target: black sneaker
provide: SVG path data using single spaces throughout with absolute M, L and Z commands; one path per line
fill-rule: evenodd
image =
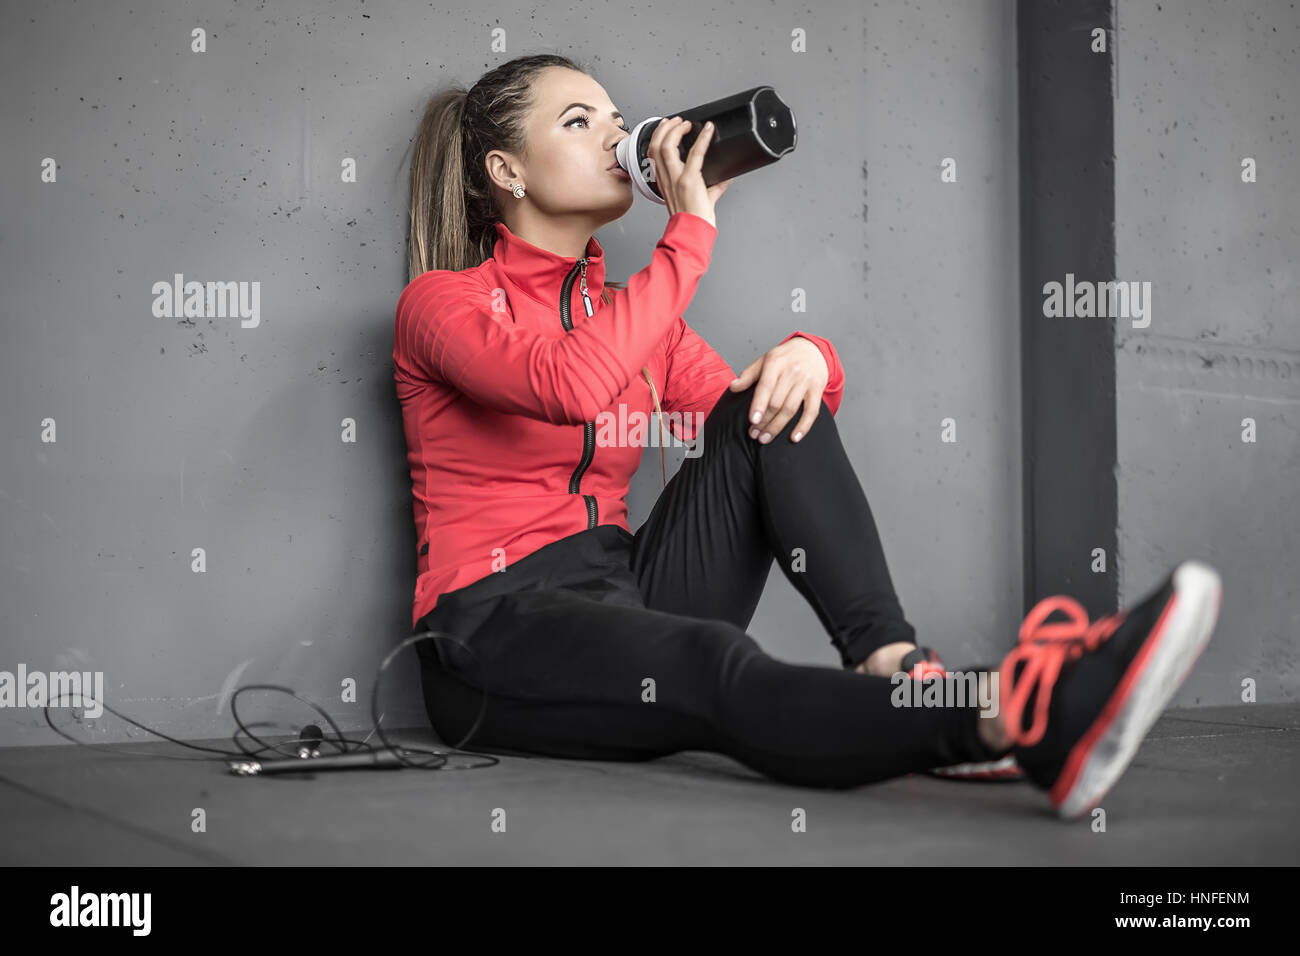
M 1002 660 L 1000 705 L 1016 761 L 1031 781 L 1046 791 L 1059 816 L 1072 820 L 1093 810 L 1130 763 L 1145 734 L 1192 669 L 1214 630 L 1222 597 L 1221 577 L 1213 568 L 1196 560 L 1179 564 L 1156 590 L 1132 607 L 1089 623 L 1085 610 L 1072 598 L 1059 594 L 1039 601 L 1022 623 L 1019 645 Z M 1044 623 L 1057 610 L 1070 616 L 1069 622 Z M 1033 714 L 1029 728 L 1024 727 L 1024 715 Z

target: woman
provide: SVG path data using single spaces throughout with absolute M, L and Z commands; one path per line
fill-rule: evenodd
M 634 202 L 629 178 L 615 168 L 615 146 L 629 131 L 603 88 L 569 58 L 540 54 L 514 59 L 488 72 L 473 87 L 435 95 L 422 118 L 412 159 L 409 282 L 397 305 L 394 358 L 415 501 L 418 573 L 412 625 L 449 638 L 419 644 L 426 709 L 439 736 L 456 747 L 579 758 L 640 760 L 691 749 L 719 751 L 778 781 L 838 788 L 941 768 L 1018 765 L 1065 817 L 1093 808 L 1116 779 L 1209 637 L 1218 601 L 1218 577 L 1203 564 L 1185 563 L 1139 605 L 1092 623 L 1068 596 L 1041 601 L 1025 621 L 1018 647 L 985 676 L 999 697 L 938 706 L 907 706 L 908 689 L 946 679 L 936 654 L 916 644 L 893 588 L 870 509 L 835 426 L 845 373 L 830 342 L 796 331 L 737 375 L 681 317 L 708 265 L 717 231 L 713 208 L 731 181 L 705 187 L 700 169 L 711 131 L 701 129 L 684 162 L 678 147 L 691 125 L 672 116 L 656 128 L 648 152 L 670 216 L 648 266 L 619 287 L 605 280 L 605 255 L 592 233 L 623 215 Z M 770 657 L 746 632 L 774 558 L 824 624 L 843 668 L 789 664 Z M 679 440 L 697 442 L 637 533 L 627 528 L 625 495 L 649 434 L 609 440 L 609 422 L 648 419 L 652 407 Z M 1069 624 L 1043 622 L 1056 609 L 1073 617 Z

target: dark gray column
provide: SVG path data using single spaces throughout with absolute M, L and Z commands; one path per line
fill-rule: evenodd
M 1112 63 L 1114 19 L 1111 0 L 1078 0 L 1066 3 L 1020 0 L 1018 7 L 1019 140 L 1022 295 L 1021 322 L 1025 609 L 1046 595 L 1066 592 L 1080 601 L 1092 617 L 1115 610 L 1117 597 L 1116 550 L 1117 515 L 1114 320 L 1107 318 L 1048 318 L 1043 315 L 1044 283 L 1074 279 L 1101 282 L 1115 278 Z M 1092 53 L 1092 29 L 1106 29 L 1108 53 Z M 1094 548 L 1106 549 L 1106 574 L 1090 571 Z

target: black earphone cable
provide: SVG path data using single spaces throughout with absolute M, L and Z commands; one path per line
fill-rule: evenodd
M 471 655 L 477 668 L 478 658 L 466 644 L 440 632 L 429 630 L 408 637 L 385 657 L 377 670 L 372 690 L 371 713 L 374 727 L 364 740 L 348 740 L 327 712 L 321 706 L 286 687 L 268 684 L 242 685 L 230 697 L 231 715 L 238 727 L 231 739 L 240 752 L 227 751 L 183 741 L 151 728 L 100 702 L 103 709 L 147 732 L 185 748 L 237 759 L 256 758 L 268 752 L 275 752 L 286 758 L 298 758 L 297 749 L 287 754 L 283 749 L 309 742 L 314 746 L 327 741 L 342 753 L 388 749 L 404 766 L 420 769 L 475 769 L 500 763 L 495 756 L 460 750 L 478 729 L 484 717 L 488 695 L 486 684 L 480 680 L 484 695 L 477 717 L 464 737 L 453 747 L 446 750 L 400 747 L 390 742 L 381 725 L 383 715 L 378 712 L 378 697 L 383 673 L 397 654 L 409 646 L 424 640 L 448 639 Z M 299 737 L 277 744 L 266 742 L 252 732 L 238 716 L 236 702 L 240 694 L 252 690 L 267 690 L 288 694 L 318 712 L 335 734 L 335 739 L 322 735 L 320 739 Z M 47 702 L 43 708 L 44 719 L 54 732 L 77 745 L 93 749 L 97 746 L 77 739 L 55 726 L 50 717 L 50 708 L 70 694 L 62 692 L 53 703 Z M 215 758 L 165 755 L 115 749 L 111 753 L 159 759 L 212 762 Z M 447 757 L 452 755 L 468 756 L 487 762 L 467 765 L 447 765 Z M 404 753 L 423 754 L 433 759 L 418 763 L 408 760 Z M 240 739 L 241 733 L 261 746 L 250 750 Z M 376 733 L 383 747 L 377 748 L 366 742 Z M 309 774 L 312 770 L 309 758 L 303 761 L 303 772 Z M 78 694 L 84 710 L 87 694 Z

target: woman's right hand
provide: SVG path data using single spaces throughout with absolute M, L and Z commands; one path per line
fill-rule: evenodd
M 679 212 L 687 212 L 705 219 L 716 228 L 714 205 L 734 179 L 727 179 L 706 188 L 701 171 L 704 154 L 716 133 L 712 125 L 706 125 L 689 151 L 685 163 L 680 159 L 680 140 L 692 124 L 675 115 L 658 123 L 651 137 L 647 152 L 653 163 L 658 190 L 665 200 L 670 216 Z

